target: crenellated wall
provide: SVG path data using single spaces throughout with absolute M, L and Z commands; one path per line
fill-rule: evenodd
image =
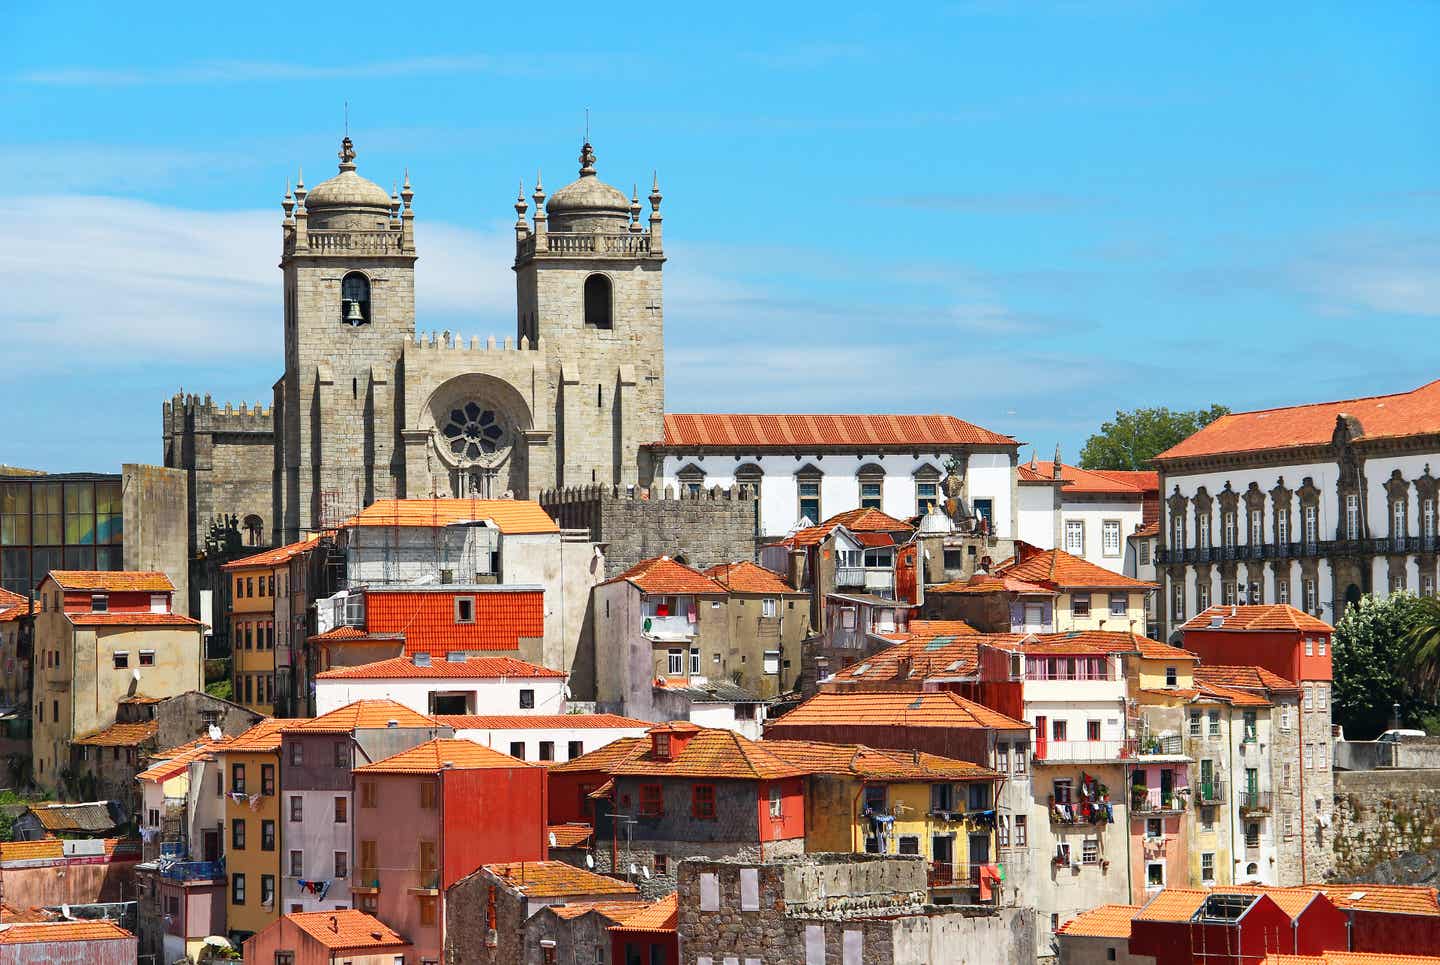
M 260 546 L 268 545 L 272 524 L 272 499 L 274 420 L 272 409 L 256 404 L 215 403 L 210 396 L 178 393 L 162 405 L 162 439 L 165 467 L 184 470 L 188 478 L 189 553 L 193 558 L 203 547 L 210 523 L 216 516 L 234 514 L 243 522 L 248 516 L 258 517 L 262 524 Z

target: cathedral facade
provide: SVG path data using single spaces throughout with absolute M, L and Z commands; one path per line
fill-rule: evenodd
M 354 146 L 344 139 L 337 175 L 307 190 L 302 181 L 283 201 L 282 254 L 285 371 L 274 390 L 270 417 L 273 469 L 270 493 L 249 493 L 245 503 L 256 506 L 268 494 L 267 534 L 275 544 L 293 541 L 309 531 L 338 523 L 378 498 L 464 496 L 533 498 L 543 489 L 595 484 L 628 486 L 649 480 L 647 446 L 663 436 L 664 374 L 661 197 L 657 183 L 649 195 L 645 224 L 639 196 L 626 196 L 597 177 L 593 148 L 583 145 L 578 179 L 548 196 L 538 182 L 529 202 L 522 193 L 515 206 L 516 336 L 466 341 L 449 332 L 421 335 L 415 325 L 414 270 L 417 257 L 412 185 L 390 194 L 358 173 Z M 206 408 L 208 400 L 179 396 L 166 406 L 166 463 L 192 469 L 192 488 L 210 487 L 215 466 L 193 457 L 180 413 Z M 194 537 L 208 520 L 194 519 Z

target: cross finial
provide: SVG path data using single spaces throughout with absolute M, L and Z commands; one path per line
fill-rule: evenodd
M 343 139 L 341 144 L 341 148 L 338 154 L 341 161 L 340 170 L 354 170 L 356 166 L 354 162 L 356 155 L 352 141 L 347 134 Z

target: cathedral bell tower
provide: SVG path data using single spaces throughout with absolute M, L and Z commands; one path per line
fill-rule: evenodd
M 288 188 L 282 204 L 285 374 L 275 388 L 275 515 L 278 539 L 287 543 L 310 531 L 335 524 L 377 499 L 397 495 L 396 393 L 400 345 L 414 333 L 414 242 L 412 192 L 407 174 L 402 191 L 389 193 L 357 173 L 353 142 L 343 138 L 338 174 L 306 191 L 302 175 L 292 195 Z
M 642 225 L 638 190 L 627 196 L 596 177 L 596 155 L 588 141 L 581 148 L 579 178 L 547 198 L 537 175 L 533 223 L 527 223 L 523 189 L 516 203 L 517 337 L 544 347 L 550 383 L 554 386 L 555 486 L 649 483 L 651 467 L 641 464 L 643 445 L 661 440 L 663 433 L 664 389 L 661 196 L 656 178 L 649 199 L 648 231 Z

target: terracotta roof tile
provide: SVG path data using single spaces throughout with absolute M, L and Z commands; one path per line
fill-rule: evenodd
M 378 632 L 373 633 L 359 627 L 349 626 L 337 626 L 326 632 L 309 636 L 306 641 L 319 643 L 404 641 L 404 634 L 390 632 L 386 633 Z
M 86 920 L 82 921 L 63 921 L 32 923 L 17 923 L 0 929 L 0 945 L 39 944 L 51 944 L 65 942 L 86 942 L 121 939 L 135 939 L 134 935 L 113 922 L 106 920 Z
M 663 446 L 672 447 L 711 447 L 752 449 L 872 446 L 944 446 L 960 444 L 1015 446 L 1014 439 L 945 415 L 692 414 L 665 414 Z
M 236 736 L 225 746 L 216 748 L 216 753 L 260 753 L 276 751 L 281 744 L 281 731 L 289 725 L 306 722 L 306 719 L 265 718 Z
M 48 838 L 40 840 L 0 842 L 0 861 L 25 861 L 58 858 L 63 857 L 63 845 L 59 838 Z
M 1440 432 L 1440 379 L 1408 392 L 1231 414 L 1222 417 L 1154 458 L 1157 463 L 1197 457 L 1307 446 L 1329 446 L 1339 417 L 1343 414 L 1359 420 L 1359 440 L 1408 437 Z
M 928 589 L 926 593 L 963 594 L 979 595 L 1002 592 L 1054 596 L 1056 591 L 1051 588 L 1003 574 L 977 573 L 966 580 L 956 580 Z
M 539 767 L 543 765 L 523 761 L 468 740 L 448 738 L 437 738 L 373 763 L 353 768 L 356 774 L 437 774 L 442 770 L 451 769 L 455 770 L 514 769 Z
M 484 865 L 484 870 L 496 876 L 509 886 L 531 898 L 555 898 L 573 895 L 638 894 L 636 885 L 557 861 L 499 863 Z
M 53 913 L 46 912 L 43 908 L 33 906 L 26 909 L 18 908 L 7 903 L 0 902 L 0 923 L 28 923 L 47 922 L 55 920 Z
M 224 564 L 221 569 L 225 571 L 264 568 L 273 568 L 289 562 L 295 557 L 317 546 L 324 536 L 318 534 L 304 540 L 298 541 Z
M 1334 628 L 1323 621 L 1287 604 L 1267 604 L 1263 605 L 1238 605 L 1232 606 L 1214 605 L 1199 613 L 1180 627 L 1181 631 L 1194 630 L 1245 632 L 1288 630 L 1307 632 L 1332 633 Z M 1214 625 L 1218 619 L 1219 625 Z
M 1298 688 L 1295 684 L 1265 668 L 1257 666 L 1213 665 L 1200 664 L 1193 673 L 1196 683 L 1216 684 L 1234 688 L 1239 688 L 1285 692 L 1295 692 Z
M 389 721 L 394 720 L 400 728 L 433 728 L 439 726 L 433 718 L 417 713 L 408 707 L 390 699 L 373 699 L 356 701 L 318 717 L 286 722 L 282 729 L 287 733 L 348 733 L 358 729 L 387 729 Z
M 558 848 L 570 848 L 582 845 L 591 839 L 594 833 L 593 827 L 587 824 L 572 822 L 549 826 L 548 832 L 554 843 L 550 846 Z
M 616 714 L 596 713 L 579 714 L 482 715 L 434 715 L 434 719 L 443 725 L 457 729 L 513 730 L 524 729 L 562 729 L 651 728 L 653 723 Z
M 732 563 L 721 564 L 704 571 L 704 575 L 717 582 L 732 592 L 739 593 L 774 594 L 795 594 L 801 592 L 790 585 L 779 575 L 753 562 L 743 560 Z
M 1159 534 L 1159 521 L 1152 521 L 1136 529 L 1132 537 L 1138 538 L 1157 537 Z
M 345 523 L 345 527 L 441 527 L 466 522 L 483 520 L 493 524 L 503 535 L 559 533 L 559 526 L 536 501 L 526 500 L 438 499 L 379 499 Z
M 1133 921 L 1151 921 L 1188 922 L 1204 903 L 1210 892 L 1206 890 L 1194 889 L 1166 888 L 1155 895 L 1133 917 Z
M 98 612 L 66 613 L 67 619 L 76 626 L 162 626 L 199 628 L 205 625 L 200 621 L 187 616 L 171 613 L 129 612 L 113 612 Z
M 1105 494 L 1128 495 L 1138 499 L 1147 493 L 1158 494 L 1158 473 L 1144 471 L 1132 472 L 1089 470 L 1061 463 L 1062 492 L 1066 494 Z M 1020 478 L 1025 481 L 1053 481 L 1054 462 L 1033 460 L 1021 466 Z
M 905 679 L 909 680 L 947 678 L 972 675 L 978 670 L 978 648 L 981 643 L 992 643 L 1001 638 L 1015 643 L 1024 638 L 1019 634 L 1001 635 L 979 634 L 961 621 L 911 621 L 909 633 L 897 644 L 854 663 L 836 673 L 833 679 L 843 682 Z
M 1010 717 L 948 691 L 921 692 L 870 692 L 820 693 L 810 698 L 780 718 L 771 720 L 766 727 L 767 738 L 784 739 L 786 727 L 800 725 L 828 725 L 851 726 L 859 725 L 958 728 L 1031 729 L 1031 724 Z
M 1000 565 L 995 572 L 1028 582 L 1057 588 L 1147 590 L 1156 588 L 1156 584 L 1130 578 L 1103 568 L 1059 549 L 1037 550 L 1030 548 L 1029 553 L 1022 552 L 1019 561 Z
M 678 562 L 667 556 L 661 556 L 641 561 L 623 573 L 606 581 L 603 585 L 624 581 L 630 582 L 643 592 L 653 594 L 678 594 L 723 595 L 727 592 L 724 586 L 699 571 Z
M 1364 883 L 1359 884 L 1319 886 L 1332 902 L 1342 909 L 1371 912 L 1440 917 L 1440 903 L 1437 899 L 1437 889 L 1429 887 Z
M 80 591 L 87 590 L 113 592 L 161 592 L 174 590 L 173 584 L 167 575 L 162 572 L 146 571 L 105 571 L 53 570 L 48 574 L 62 589 Z
M 1218 700 L 1230 703 L 1235 706 L 1248 707 L 1266 707 L 1271 706 L 1271 702 L 1265 698 L 1251 691 L 1235 688 L 1213 683 L 1198 683 L 1198 699 L 1203 701 L 1208 700 Z
M 651 743 L 649 737 L 630 737 L 619 739 L 571 760 L 550 766 L 550 773 L 581 772 L 595 772 L 610 773 L 613 768 L 638 756 L 648 750 Z
M 1139 905 L 1105 904 L 1081 913 L 1061 926 L 1057 933 L 1075 937 L 1093 937 L 1126 939 L 1130 937 L 1132 921 L 1141 908 Z
M 764 742 L 752 741 L 730 730 L 705 728 L 693 733 L 669 759 L 655 756 L 650 741 L 646 740 L 640 753 L 611 767 L 609 773 L 613 776 L 702 777 L 744 780 L 769 780 L 802 775 L 810 772 L 810 768 L 792 763 L 770 752 Z
M 640 932 L 656 934 L 676 932 L 678 920 L 678 892 L 672 892 L 648 905 L 641 911 L 618 924 L 608 927 L 608 931 Z
M 1072 643 L 1108 653 L 1139 653 L 1144 659 L 1198 662 L 1200 658 L 1192 652 L 1165 644 L 1129 631 L 1084 630 L 1041 634 L 1035 635 L 1038 641 L 1053 648 L 1059 653 L 1061 648 Z M 1038 649 L 1027 645 L 1023 649 L 1028 652 Z
M 355 909 L 338 909 L 333 911 L 293 912 L 283 917 L 327 949 L 341 950 L 387 949 L 409 947 L 409 943 L 391 928 L 372 916 Z
M 366 629 L 369 634 L 400 633 L 405 637 L 405 653 L 427 652 L 436 657 L 455 650 L 519 650 L 520 638 L 541 638 L 544 633 L 544 591 L 499 589 L 480 591 L 437 590 L 420 592 L 371 590 L 366 593 Z M 466 624 L 456 624 L 454 600 L 459 595 L 474 599 L 474 622 Z
M 593 911 L 614 922 L 622 922 L 644 911 L 649 907 L 646 902 L 639 900 L 611 900 L 564 902 L 545 906 L 548 911 L 563 919 L 574 919 Z
M 6 623 L 14 621 L 25 615 L 29 612 L 29 608 L 28 604 L 21 604 L 19 605 L 11 605 L 6 608 L 0 608 L 0 623 Z
M 836 525 L 842 525 L 852 533 L 876 532 L 887 533 L 900 532 L 909 533 L 913 531 L 914 527 L 877 509 L 866 507 L 846 511 L 824 520 L 820 525 L 832 527 Z
M 104 729 L 76 739 L 73 743 L 90 746 L 124 746 L 133 747 L 153 738 L 158 734 L 159 723 L 154 720 L 140 722 L 115 723 Z
M 498 678 L 566 678 L 566 672 L 543 667 L 510 657 L 487 657 L 456 661 L 442 659 L 433 661 L 427 666 L 417 666 L 412 657 L 398 657 L 357 666 L 331 669 L 315 675 L 317 679 L 389 679 L 468 678 L 475 679 Z
M 10 607 L 18 605 L 26 604 L 28 601 L 27 597 L 20 595 L 0 586 L 0 608 Z
M 1270 954 L 1262 960 L 1261 965 L 1440 965 L 1440 956 L 1386 953 L 1347 952 L 1329 950 L 1313 955 Z
M 217 740 L 212 740 L 207 737 L 199 738 L 180 746 L 154 755 L 150 766 L 136 775 L 137 780 L 164 781 L 188 769 L 190 765 L 197 762 L 214 760 L 214 754 L 233 739 L 225 735 Z
M 880 749 L 850 744 L 836 744 L 798 740 L 769 739 L 763 744 L 771 753 L 798 766 L 805 766 L 810 773 L 849 775 L 877 782 L 913 782 L 999 780 L 1002 775 L 988 768 L 970 762 L 922 752 Z

